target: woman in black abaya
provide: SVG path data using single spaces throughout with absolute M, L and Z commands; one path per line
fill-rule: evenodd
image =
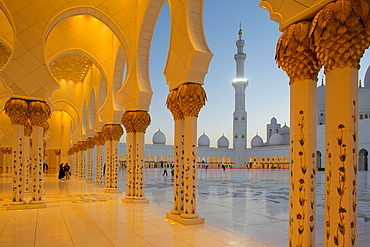
M 60 168 L 58 176 L 58 179 L 63 179 L 65 175 L 64 167 L 63 163 L 64 164 L 63 162 L 61 165 L 60 163 Z

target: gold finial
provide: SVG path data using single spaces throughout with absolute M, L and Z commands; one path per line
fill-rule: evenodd
M 242 39 L 242 32 L 243 34 L 242 29 L 242 25 L 240 21 L 240 28 L 238 32 L 239 36 L 239 39 Z

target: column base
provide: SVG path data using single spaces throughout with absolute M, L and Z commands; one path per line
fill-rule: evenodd
M 95 184 L 94 187 L 100 188 L 104 188 L 106 186 L 103 184 Z
M 103 192 L 106 193 L 122 193 L 122 191 L 120 189 L 116 188 L 107 188 L 103 189 Z
M 46 204 L 43 200 L 42 202 L 44 203 L 31 203 L 31 202 L 27 204 L 20 204 L 16 205 L 12 204 L 8 204 L 7 209 L 8 210 L 20 210 L 33 209 L 37 209 L 46 208 Z
M 126 204 L 149 204 L 149 200 L 144 198 L 127 197 L 126 197 L 124 198 L 122 198 L 122 202 Z
M 180 215 L 176 215 L 171 213 L 166 213 L 166 218 L 170 219 L 184 225 L 191 225 L 200 224 L 204 224 L 205 221 L 204 218 L 184 218 Z
M 170 213 L 176 215 L 180 215 L 182 212 L 178 210 L 172 209 Z
M 94 184 L 96 183 L 92 180 L 87 180 L 86 183 L 89 184 Z

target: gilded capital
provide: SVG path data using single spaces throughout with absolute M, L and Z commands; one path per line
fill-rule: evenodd
M 55 149 L 55 153 L 56 155 L 60 155 L 61 153 L 61 149 Z
M 30 101 L 29 104 L 28 110 L 30 122 L 32 126 L 44 127 L 44 128 L 48 127 L 47 122 L 47 121 L 50 117 L 51 113 L 50 107 L 44 102 L 40 101 Z
M 8 100 L 5 105 L 5 113 L 10 119 L 12 123 L 12 125 L 23 125 L 26 123 L 28 116 L 28 104 L 26 100 L 18 99 L 13 99 L 15 98 Z
M 78 147 L 80 151 L 86 151 L 87 150 L 87 146 L 85 142 L 86 141 L 81 141 L 77 142 L 77 147 Z
M 134 133 L 135 131 L 135 112 L 131 111 L 127 111 L 122 115 L 121 122 L 122 124 L 125 128 L 127 133 Z
M 74 154 L 74 150 L 71 148 L 67 150 L 67 154 L 69 155 L 73 155 Z
M 297 81 L 312 80 L 317 82 L 317 75 L 321 67 L 314 51 L 314 47 L 311 45 L 312 41 L 309 35 L 310 25 L 310 21 L 304 21 L 290 25 L 281 35 L 277 43 L 275 59 L 279 67 L 283 69 L 286 72 L 290 79 L 290 85 Z
M 7 154 L 8 152 L 7 148 L 5 147 L 3 148 L 1 148 L 1 150 L 3 154 Z
M 95 132 L 94 139 L 97 146 L 101 146 L 105 144 L 105 140 L 104 136 L 102 132 L 97 132 L 96 134 Z
M 198 115 L 201 109 L 205 104 L 206 98 L 207 100 L 205 91 L 201 85 L 200 84 L 192 83 L 185 83 L 178 88 L 177 100 L 180 108 L 184 115 L 184 117 L 198 117 Z
M 9 147 L 7 149 L 7 154 L 12 154 L 12 149 L 13 148 Z
M 177 98 L 178 93 L 178 89 L 174 89 L 168 94 L 166 102 L 167 107 L 171 112 L 173 116 L 174 120 L 179 120 L 184 119 L 184 115 L 178 103 Z
M 86 139 L 85 143 L 87 147 L 87 149 L 92 149 L 94 148 L 96 143 L 95 142 L 94 138 L 92 137 L 90 137 Z
M 107 124 L 103 126 L 102 132 L 106 140 L 110 140 L 119 141 L 121 137 L 123 134 L 123 129 L 121 125 L 119 124 Z
M 325 68 L 325 73 L 329 72 L 336 69 L 342 69 L 346 67 L 350 67 L 358 69 L 360 68 L 359 62 L 365 50 L 369 47 L 370 41 L 370 27 L 369 20 L 370 10 L 369 12 L 370 5 L 369 1 L 363 0 L 342 0 L 328 4 L 320 11 L 316 15 L 312 22 L 312 27 L 310 32 L 313 36 L 313 42 L 318 58 Z
M 151 119 L 149 113 L 145 111 L 136 111 L 135 114 L 135 125 L 134 123 L 135 128 L 135 132 L 140 133 L 145 133 L 147 128 L 150 124 L 151 123 Z
M 75 153 L 80 151 L 80 150 L 77 144 L 74 144 L 72 147 L 72 149 Z

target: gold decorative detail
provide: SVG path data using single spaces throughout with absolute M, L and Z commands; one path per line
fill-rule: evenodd
M 198 117 L 199 112 L 204 105 L 207 98 L 206 99 L 206 94 L 204 89 L 203 88 L 200 84 L 192 83 L 186 83 L 182 85 L 178 88 L 178 90 L 177 101 L 184 115 L 184 117 Z
M 7 154 L 12 154 L 12 149 L 13 148 L 9 147 L 7 149 Z
M 67 150 L 67 154 L 69 155 L 73 155 L 74 153 L 74 152 L 73 148 L 71 148 Z
M 81 141 L 77 142 L 77 147 L 78 147 L 80 151 L 86 151 L 87 150 L 87 146 L 85 142 L 86 141 Z
M 123 129 L 121 125 L 119 124 L 107 124 L 103 126 L 102 131 L 103 134 L 105 139 L 108 140 L 110 140 L 119 141 L 121 137 L 123 134 Z
M 277 61 L 278 67 L 280 67 L 286 72 L 290 79 L 290 85 L 296 81 L 300 81 L 309 80 L 317 81 L 317 75 L 321 67 L 314 51 L 314 47 L 311 45 L 312 41 L 309 35 L 309 31 L 311 23 L 307 21 L 303 21 L 298 23 L 290 25 L 281 35 L 277 43 L 275 59 Z
M 97 132 L 96 134 L 95 132 L 94 138 L 96 145 L 101 146 L 105 144 L 105 140 L 106 141 L 102 132 Z
M 177 97 L 178 93 L 178 89 L 174 89 L 168 94 L 166 102 L 167 107 L 171 112 L 174 118 L 174 120 L 179 120 L 184 119 L 184 116 L 179 105 L 178 104 Z
M 77 82 L 82 82 L 85 78 L 88 72 L 92 66 L 92 62 L 86 57 L 79 54 L 69 54 L 59 58 L 50 65 L 51 72 L 55 78 L 60 79 L 71 80 Z
M 48 128 L 47 120 L 50 118 L 51 113 L 50 108 L 45 102 L 39 101 L 30 101 L 28 110 L 29 114 L 30 124 L 33 126 L 37 126 L 41 127 Z
M 55 153 L 56 155 L 60 155 L 61 153 L 61 149 L 55 149 Z
M 121 121 L 125 128 L 128 133 L 135 133 L 133 132 L 141 133 L 145 133 L 145 132 L 151 121 L 150 115 L 145 111 L 126 111 L 123 115 Z
M 26 100 L 11 98 L 13 99 L 8 100 L 5 105 L 5 113 L 10 119 L 12 123 L 12 125 L 23 125 L 26 123 L 28 115 L 28 104 Z
M 369 11 L 370 5 L 369 1 L 363 0 L 340 0 L 326 5 L 321 11 L 317 13 L 312 23 L 312 26 L 310 32 L 313 36 L 313 38 L 315 49 L 318 58 L 325 67 L 325 73 L 329 72 L 336 69 L 342 69 L 346 67 L 360 68 L 359 62 L 365 50 L 369 47 L 370 41 Z
M 30 137 L 32 133 L 32 127 L 29 121 L 30 120 L 27 120 L 24 125 L 24 136 Z
M 95 142 L 94 138 L 90 137 L 86 139 L 85 143 L 87 147 L 87 149 L 92 149 L 94 148 L 96 143 Z
M 77 144 L 74 144 L 72 147 L 72 149 L 75 153 L 80 151 L 80 150 Z
M 8 152 L 8 148 L 4 147 L 5 148 L 1 148 L 1 150 L 3 154 L 7 154 Z

